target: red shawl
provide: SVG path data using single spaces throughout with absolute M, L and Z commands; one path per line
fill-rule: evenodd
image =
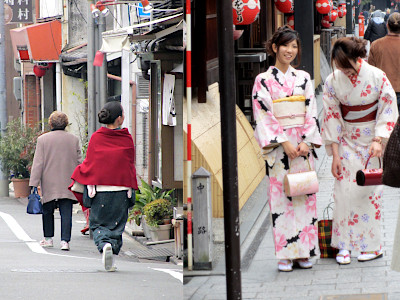
M 129 187 L 138 190 L 135 165 L 135 151 L 132 137 L 127 129 L 114 130 L 102 127 L 93 134 L 88 145 L 86 157 L 82 164 L 78 165 L 74 171 L 71 177 L 73 181 L 71 185 L 76 181 L 84 185 L 97 185 L 120 186 Z

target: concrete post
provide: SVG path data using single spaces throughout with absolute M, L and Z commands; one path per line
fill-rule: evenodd
M 4 1 L 1 1 L 0 4 L 0 135 L 4 134 L 6 130 L 7 120 L 7 113 L 6 90 L 6 85 L 5 62 L 5 31 L 4 8 Z M 6 174 L 0 169 L 0 196 L 5 197 L 9 197 L 8 179 Z
M 211 192 L 211 175 L 207 170 L 201 167 L 192 175 L 193 214 L 193 241 L 194 247 L 193 252 L 193 263 L 194 269 L 201 270 L 208 270 L 212 269 L 212 254 L 213 250 L 212 227 L 212 215 Z

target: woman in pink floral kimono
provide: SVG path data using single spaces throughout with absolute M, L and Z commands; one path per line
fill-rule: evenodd
M 277 268 L 281 271 L 292 271 L 294 261 L 302 268 L 312 268 L 312 263 L 309 258 L 316 255 L 318 240 L 316 205 L 316 194 L 293 197 L 286 197 L 282 182 L 290 167 L 291 172 L 306 171 L 309 167 L 306 159 L 308 158 L 312 168 L 314 164 L 314 157 L 310 154 L 314 146 L 320 147 L 321 140 L 317 118 L 317 109 L 313 86 L 309 74 L 303 71 L 297 70 L 290 65 L 297 56 L 300 60 L 300 40 L 297 32 L 287 27 L 280 27 L 267 44 L 267 50 L 275 59 L 275 66 L 271 66 L 266 72 L 260 74 L 256 77 L 253 89 L 253 110 L 256 123 L 255 136 L 262 149 L 267 165 L 267 170 L 269 178 L 269 189 L 268 194 L 273 227 L 273 233 L 276 255 L 279 260 Z
M 396 95 L 384 72 L 361 59 L 366 56 L 365 41 L 355 38 L 342 38 L 337 40 L 333 47 L 331 61 L 337 69 L 327 77 L 324 88 L 324 115 L 322 135 L 326 145 L 327 154 L 333 156 L 332 167 L 332 174 L 336 178 L 334 187 L 333 196 L 335 203 L 333 218 L 332 246 L 340 250 L 336 258 L 338 264 L 350 264 L 350 251 L 356 251 L 361 252 L 358 258 L 359 262 L 370 260 L 383 256 L 380 224 L 382 207 L 382 185 L 370 186 L 358 186 L 356 182 L 356 172 L 364 168 L 369 157 L 368 169 L 379 167 L 378 158 L 382 157 L 382 145 L 390 135 L 398 115 Z

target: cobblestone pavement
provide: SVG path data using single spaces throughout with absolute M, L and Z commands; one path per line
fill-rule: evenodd
M 398 216 L 398 210 L 400 197 L 398 189 L 384 187 L 384 203 L 382 229 L 384 234 L 383 245 L 384 254 L 383 258 L 367 262 L 358 262 L 356 258 L 359 253 L 353 252 L 351 265 L 339 266 L 334 259 L 314 259 L 314 265 L 312 269 L 306 270 L 296 269 L 292 272 L 286 273 L 277 271 L 277 260 L 274 254 L 274 247 L 271 228 L 269 228 L 249 266 L 242 270 L 242 299 L 296 300 L 318 300 L 324 295 L 355 295 L 375 293 L 387 293 L 390 300 L 400 300 L 400 273 L 392 271 L 390 267 L 395 229 Z M 226 299 L 226 287 L 225 276 L 193 277 L 184 287 L 185 299 Z M 331 158 L 327 156 L 323 147 L 318 150 L 319 160 L 316 166 L 320 184 L 320 190 L 317 196 L 318 217 L 322 218 L 323 210 L 332 199 L 332 190 L 334 181 L 330 171 L 331 165 Z M 370 299 L 366 295 L 364 299 Z

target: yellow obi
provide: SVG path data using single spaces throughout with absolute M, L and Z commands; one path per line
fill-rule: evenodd
M 290 126 L 291 127 L 300 126 L 304 125 L 305 121 L 306 110 L 305 105 L 305 100 L 306 100 L 305 96 L 292 96 L 284 98 L 278 99 L 273 100 L 273 113 L 275 117 L 279 123 L 282 127 L 286 127 Z

